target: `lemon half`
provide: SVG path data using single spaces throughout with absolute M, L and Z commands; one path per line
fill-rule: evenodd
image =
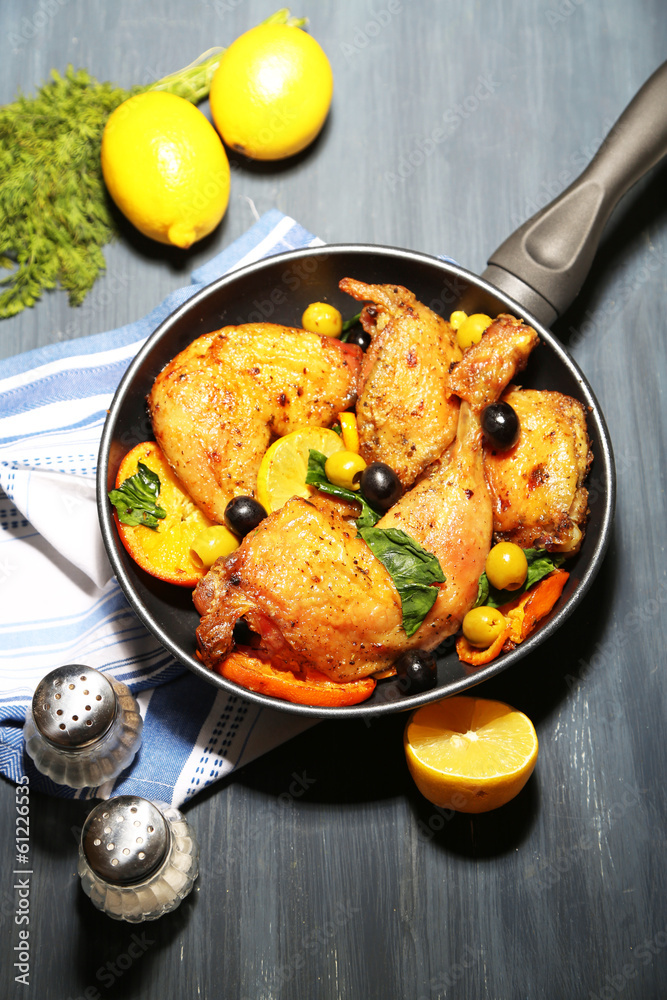
M 420 792 L 430 801 L 440 807 L 471 813 L 490 811 L 510 801 L 521 791 L 534 769 L 538 753 L 538 740 L 533 724 L 526 715 L 499 701 L 461 696 L 457 696 L 418 708 L 408 720 L 404 737 L 404 747 L 409 770 Z

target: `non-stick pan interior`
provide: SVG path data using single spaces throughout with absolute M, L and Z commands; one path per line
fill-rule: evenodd
M 110 560 L 124 593 L 141 620 L 178 659 L 207 681 L 258 703 L 296 713 L 317 716 L 367 715 L 407 709 L 465 689 L 499 672 L 534 649 L 558 627 L 580 601 L 598 569 L 608 542 L 614 503 L 614 469 L 608 433 L 592 391 L 579 369 L 555 338 L 513 302 L 465 270 L 424 254 L 374 246 L 330 246 L 278 255 L 215 282 L 190 299 L 162 324 L 132 363 L 114 399 L 102 437 L 98 475 L 98 500 L 101 528 Z M 195 630 L 199 621 L 189 590 L 163 583 L 142 571 L 127 554 L 117 536 L 106 490 L 112 488 L 122 456 L 134 445 L 153 436 L 144 401 L 160 369 L 196 337 L 226 325 L 264 321 L 299 327 L 303 311 L 311 301 L 330 301 L 347 317 L 357 312 L 358 304 L 337 289 L 340 278 L 348 276 L 369 283 L 398 283 L 410 289 L 423 302 L 445 317 L 458 308 L 494 316 L 503 311 L 526 317 L 542 338 L 521 378 L 522 386 L 554 390 L 576 397 L 586 405 L 594 459 L 589 482 L 590 517 L 582 550 L 567 566 L 571 574 L 557 608 L 530 640 L 482 669 L 474 670 L 459 661 L 451 640 L 438 651 L 438 687 L 426 694 L 405 696 L 397 679 L 380 682 L 370 700 L 352 708 L 321 709 L 295 705 L 243 690 L 205 668 L 195 657 Z

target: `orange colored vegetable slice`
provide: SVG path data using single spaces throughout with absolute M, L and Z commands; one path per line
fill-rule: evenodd
M 540 620 L 550 612 L 561 594 L 569 575 L 566 570 L 556 569 L 519 597 L 503 605 L 499 609 L 509 622 L 506 630 L 486 649 L 480 649 L 473 646 L 462 635 L 457 639 L 456 648 L 460 660 L 472 666 L 481 666 L 493 661 L 503 651 L 510 651 L 523 641 L 533 632 Z
M 340 707 L 353 705 L 368 699 L 377 684 L 372 678 L 364 678 L 358 681 L 338 683 L 331 680 L 313 667 L 304 666 L 299 672 L 277 667 L 265 656 L 237 648 L 215 669 L 224 677 L 252 691 L 299 704 L 324 707 Z
M 496 658 L 502 650 L 505 642 L 508 637 L 510 629 L 509 623 L 507 628 L 498 636 L 490 646 L 485 649 L 473 646 L 462 634 L 457 640 L 456 645 L 457 654 L 462 661 L 473 666 L 479 666 L 487 664 Z
M 157 502 L 166 511 L 166 517 L 160 521 L 156 530 L 142 525 L 130 526 L 122 524 L 114 513 L 119 535 L 126 550 L 142 569 L 161 580 L 185 587 L 194 587 L 207 571 L 201 563 L 197 563 L 191 554 L 191 547 L 196 537 L 213 523 L 196 506 L 185 492 L 172 471 L 156 442 L 143 442 L 132 449 L 121 462 L 116 481 L 116 488 L 136 473 L 140 461 L 160 478 L 160 492 Z
M 519 598 L 507 603 L 500 609 L 510 623 L 510 627 L 508 639 L 514 645 L 518 644 L 527 638 L 534 630 L 539 621 L 549 613 L 559 598 L 569 576 L 567 571 L 560 569 L 556 569 Z

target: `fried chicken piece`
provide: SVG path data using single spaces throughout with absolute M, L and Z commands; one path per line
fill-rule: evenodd
M 202 619 L 196 634 L 203 661 L 214 669 L 233 648 L 233 628 L 241 617 L 259 638 L 259 650 L 277 663 L 290 663 L 295 652 L 334 680 L 346 681 L 364 677 L 390 664 L 407 640 L 401 627 L 402 615 L 400 598 L 388 573 L 349 523 L 339 515 L 332 504 L 320 506 L 296 497 L 265 519 L 230 557 L 219 560 L 195 589 L 194 601 Z
M 422 471 L 442 454 L 455 438 L 458 416 L 458 403 L 449 386 L 449 366 L 462 357 L 452 326 L 415 298 L 413 293 L 398 285 L 369 285 L 345 277 L 338 286 L 359 301 L 372 302 L 362 310 L 361 321 L 364 328 L 373 338 L 364 358 L 359 378 L 357 412 L 361 454 L 367 463 L 383 460 L 395 470 L 404 487 L 411 485 Z
M 332 426 L 338 413 L 355 403 L 356 382 L 362 354 L 358 347 L 296 329 L 262 323 L 228 327 L 199 337 L 171 361 L 157 377 L 147 401 L 156 439 L 172 468 L 193 500 L 214 521 L 222 523 L 227 502 L 237 494 L 254 495 L 258 466 L 273 436 L 281 436 L 303 425 Z
M 461 405 L 456 439 L 440 461 L 433 464 L 426 475 L 379 521 L 377 528 L 401 528 L 424 548 L 437 556 L 446 579 L 439 587 L 436 601 L 421 625 L 411 638 L 411 648 L 433 649 L 447 637 L 458 631 L 464 616 L 476 600 L 479 580 L 491 545 L 493 523 L 491 500 L 484 475 L 481 427 L 478 414 L 464 401 Z
M 466 400 L 478 411 L 498 399 L 501 392 L 518 371 L 523 370 L 531 352 L 538 342 L 538 336 L 534 329 L 508 314 L 501 314 L 486 329 L 481 340 L 466 351 L 463 362 L 453 368 L 450 375 L 450 387 L 457 395 Z
M 533 547 L 573 554 L 580 548 L 588 506 L 588 494 L 583 484 L 592 461 L 584 407 L 579 401 L 556 392 L 523 389 L 512 386 L 502 397 L 518 414 L 521 429 L 518 444 L 508 451 L 497 451 L 487 444 L 484 449 L 486 477 L 492 494 L 495 538 L 512 541 L 524 548 Z
M 415 486 L 402 497 L 378 523 L 379 528 L 401 528 L 437 557 L 447 580 L 439 588 L 438 599 L 413 638 L 415 646 L 431 650 L 460 629 L 462 620 L 477 598 L 478 584 L 492 541 L 493 513 L 491 495 L 486 482 L 483 457 L 483 438 L 480 419 L 482 408 L 497 399 L 516 372 L 523 369 L 538 338 L 534 330 L 509 316 L 501 316 L 489 327 L 479 343 L 469 348 L 451 373 L 451 385 L 462 399 L 456 440 L 440 461 L 434 464 Z
M 436 602 L 417 632 L 408 638 L 403 628 L 400 597 L 388 572 L 333 504 L 293 499 L 262 522 L 230 557 L 219 560 L 196 588 L 194 602 L 202 617 L 197 634 L 202 661 L 215 669 L 233 649 L 235 625 L 242 617 L 258 637 L 261 653 L 277 663 L 289 662 L 291 650 L 335 681 L 349 681 L 385 670 L 406 648 L 433 648 L 459 628 L 462 617 L 476 600 L 478 580 L 491 544 L 493 521 L 491 499 L 485 480 L 479 408 L 464 401 L 461 405 L 456 439 L 442 460 L 377 523 L 380 528 L 401 528 L 439 559 L 447 581 L 439 585 Z M 497 398 L 516 369 L 523 366 L 534 341 L 518 323 L 508 331 L 491 338 L 495 350 L 481 343 L 468 351 L 460 363 L 458 376 L 462 386 L 482 352 L 491 358 L 485 373 L 485 398 Z

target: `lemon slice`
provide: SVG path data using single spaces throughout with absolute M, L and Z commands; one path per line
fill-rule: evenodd
M 538 740 L 533 724 L 526 715 L 499 701 L 459 696 L 421 707 L 412 714 L 405 729 L 404 747 L 409 770 L 420 792 L 435 805 L 463 812 L 476 813 L 489 811 L 507 803 L 521 791 L 533 771 L 538 756 Z
M 338 451 L 345 450 L 340 436 L 331 429 L 307 426 L 294 431 L 275 441 L 265 453 L 259 468 L 257 482 L 257 498 L 269 513 L 280 509 L 286 501 L 295 496 L 307 498 L 314 492 L 314 488 L 306 484 L 309 450 L 313 449 L 323 453 L 327 457 Z

